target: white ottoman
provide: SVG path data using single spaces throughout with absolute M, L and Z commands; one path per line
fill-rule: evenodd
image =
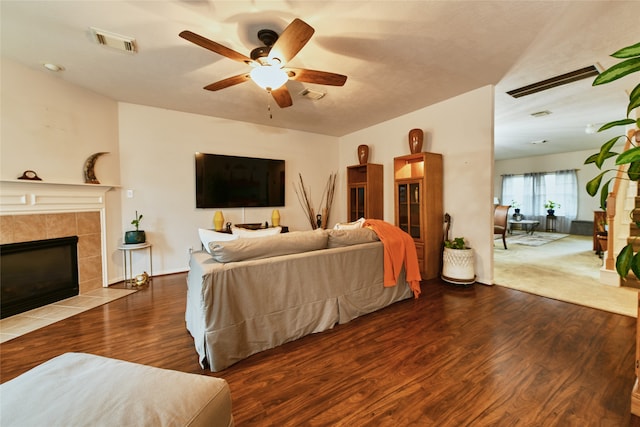
M 5 383 L 0 386 L 0 423 L 1 427 L 62 426 L 211 426 L 230 427 L 234 425 L 231 409 L 231 399 L 229 387 L 224 379 L 163 369 L 82 353 L 67 353 L 50 360 Z

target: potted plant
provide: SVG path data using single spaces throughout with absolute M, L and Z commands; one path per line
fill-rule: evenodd
M 593 163 L 600 171 L 605 161 L 610 158 L 615 158 L 615 166 L 628 165 L 627 174 L 625 178 L 634 181 L 640 180 L 640 146 L 636 144 L 640 142 L 640 132 L 636 129 L 634 136 L 630 138 L 625 134 L 619 135 L 609 140 L 602 145 L 599 152 L 590 156 L 585 160 L 585 164 Z M 611 56 L 622 61 L 606 69 L 594 79 L 593 86 L 609 83 L 636 72 L 640 72 L 640 42 L 614 52 Z M 616 257 L 616 270 L 619 276 L 625 278 L 631 269 L 637 277 L 640 277 L 640 252 L 634 254 L 633 243 L 629 242 Z M 599 132 L 616 127 L 633 125 L 640 129 L 640 118 L 634 119 L 629 117 L 634 109 L 640 106 L 640 82 L 629 93 L 629 100 L 625 118 L 607 123 L 600 127 Z M 586 184 L 586 189 L 589 195 L 594 196 L 600 191 L 600 206 L 604 211 L 606 207 L 606 200 L 609 195 L 609 183 L 617 177 L 612 177 L 601 186 L 604 175 L 610 172 L 617 173 L 617 168 L 604 170 Z M 627 139 L 630 144 L 629 148 L 619 153 L 611 151 L 615 144 L 622 138 Z M 636 226 L 640 227 L 640 221 L 636 221 Z M 632 142 L 635 137 L 636 145 Z
M 452 240 L 445 240 L 444 245 L 442 279 L 450 283 L 467 285 L 475 282 L 474 254 L 472 249 L 467 246 L 463 237 L 457 237 Z
M 146 239 L 145 231 L 139 229 L 140 222 L 143 217 L 142 213 L 139 216 L 136 210 L 135 218 L 130 223 L 135 227 L 135 231 L 125 231 L 125 244 L 138 244 L 145 243 Z
M 562 206 L 561 205 L 551 200 L 547 200 L 549 201 L 544 205 L 545 209 L 547 209 L 547 212 L 549 216 L 553 216 L 556 208 L 560 208 Z
M 514 219 L 514 220 L 518 221 L 522 220 L 523 217 L 521 213 L 520 212 L 520 203 L 514 200 L 511 201 L 511 205 L 514 209 L 514 213 L 515 212 L 512 216 Z

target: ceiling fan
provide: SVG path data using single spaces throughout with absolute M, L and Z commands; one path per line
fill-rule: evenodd
M 265 45 L 252 50 L 249 57 L 190 31 L 182 31 L 179 36 L 195 44 L 233 60 L 245 63 L 253 67 L 250 72 L 233 76 L 205 86 L 206 90 L 216 91 L 251 80 L 270 93 L 281 108 L 292 106 L 292 98 L 285 84 L 289 80 L 333 86 L 341 86 L 345 84 L 347 76 L 328 72 L 299 68 L 285 67 L 302 48 L 309 41 L 315 30 L 305 22 L 296 18 L 285 29 L 280 36 L 273 30 L 263 29 L 258 32 L 258 37 Z

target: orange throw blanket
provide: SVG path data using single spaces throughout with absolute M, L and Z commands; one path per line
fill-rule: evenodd
M 384 286 L 387 287 L 395 286 L 403 265 L 405 266 L 406 279 L 414 294 L 414 298 L 418 298 L 421 292 L 420 284 L 421 278 L 416 249 L 413 239 L 410 235 L 394 225 L 393 225 L 382 220 L 368 219 L 363 223 L 363 227 L 367 227 L 373 230 L 384 245 Z

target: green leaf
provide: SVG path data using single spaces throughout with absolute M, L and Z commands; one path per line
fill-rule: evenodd
M 622 136 L 618 136 L 611 139 L 602 145 L 599 153 L 596 159 L 595 163 L 598 168 L 601 169 L 602 165 L 606 159 L 618 155 L 618 153 L 613 153 L 610 151 L 620 138 Z
M 640 252 L 639 252 L 634 255 L 634 256 L 632 260 L 631 267 L 631 269 L 638 279 L 639 277 L 640 279 Z
M 617 158 L 615 164 L 620 165 L 631 163 L 636 161 L 640 161 L 640 147 L 633 147 L 621 153 Z
M 585 164 L 595 163 L 598 158 L 600 154 L 601 153 L 596 153 L 594 154 L 593 154 L 586 159 L 584 163 Z M 606 159 L 617 156 L 619 154 L 615 152 L 610 152 L 606 155 L 605 159 Z
M 633 259 L 633 249 L 632 245 L 628 244 L 621 250 L 616 259 L 616 271 L 620 277 L 626 277 L 631 267 Z
M 638 43 L 621 49 L 612 54 L 611 56 L 617 58 L 621 59 L 628 58 L 636 56 L 640 56 L 640 42 Z
M 598 75 L 592 84 L 594 86 L 608 83 L 616 80 L 634 72 L 640 71 L 640 57 L 634 57 L 614 65 L 601 73 L 602 74 Z
M 609 180 L 603 185 L 600 196 L 600 207 L 602 210 L 606 210 L 606 203 L 609 193 L 609 185 L 611 181 Z
M 627 169 L 627 174 L 630 180 L 635 181 L 636 181 L 640 180 L 640 161 L 635 161 L 630 164 L 628 170 Z
M 618 126 L 624 126 L 635 123 L 635 120 L 631 119 L 623 119 L 604 124 L 602 127 L 598 129 L 598 133 L 599 132 Z
M 586 190 L 589 195 L 593 197 L 597 194 L 599 188 L 604 174 L 608 172 L 608 170 L 603 172 L 602 172 L 591 180 L 586 184 Z
M 629 104 L 627 108 L 627 115 L 628 117 L 631 112 L 631 111 L 639 106 L 640 106 L 640 84 L 638 84 L 632 91 L 629 97 Z
M 591 155 L 584 161 L 584 165 L 585 164 L 595 163 L 595 161 L 598 157 L 599 153 L 596 153 Z

